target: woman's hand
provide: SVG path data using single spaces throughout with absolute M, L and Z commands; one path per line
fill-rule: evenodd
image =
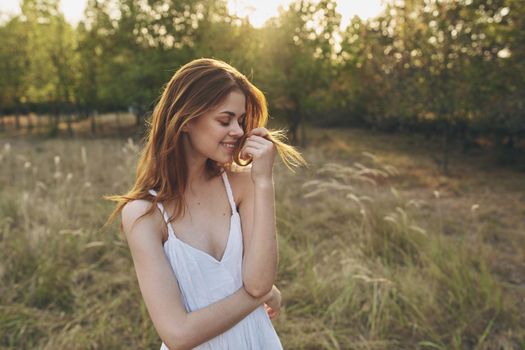
M 269 133 L 266 128 L 256 128 L 251 130 L 247 139 L 240 152 L 241 159 L 247 160 L 251 157 L 253 160 L 251 171 L 251 175 L 252 179 L 255 184 L 273 184 L 272 177 L 272 171 L 276 150 L 274 143 L 267 139 Z
M 267 312 L 271 320 L 273 320 L 277 317 L 278 317 L 280 313 L 281 307 L 282 298 L 281 293 L 278 288 L 274 285 L 272 287 L 271 293 L 267 294 L 268 298 L 265 302 L 264 305 Z

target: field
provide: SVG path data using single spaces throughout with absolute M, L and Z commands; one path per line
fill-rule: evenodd
M 444 177 L 431 159 L 437 148 L 416 136 L 388 135 L 359 130 L 309 130 L 310 145 L 303 150 L 310 167 L 291 173 L 279 163 L 275 170 L 280 259 L 277 285 L 283 293 L 284 311 L 274 324 L 286 349 L 525 349 L 525 172 L 498 166 L 489 158 L 472 152 L 468 154 L 454 153 L 451 159 L 451 175 Z M 118 223 L 102 229 L 113 205 L 101 198 L 104 194 L 123 193 L 131 184 L 139 146 L 138 141 L 107 138 L 48 139 L 15 137 L 0 142 L 0 349 L 157 349 L 160 343 L 141 298 L 127 245 L 119 233 Z

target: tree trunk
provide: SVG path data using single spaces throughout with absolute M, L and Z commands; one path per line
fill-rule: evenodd
M 33 129 L 34 126 L 32 120 L 32 116 L 30 112 L 26 111 L 27 117 L 27 129 L 29 133 L 31 133 Z
M 307 144 L 306 127 L 304 122 L 302 122 L 300 126 L 301 128 L 301 133 L 300 146 L 303 148 L 305 148 Z
M 141 106 L 137 106 L 134 112 L 136 120 L 136 126 L 143 126 L 144 123 L 143 122 L 145 111 L 143 107 Z
M 57 131 L 58 133 L 60 121 L 60 115 L 58 111 L 54 114 L 53 123 L 53 129 Z
M 298 140 L 298 133 L 299 123 L 298 119 L 291 118 L 290 121 L 288 134 L 290 135 L 288 136 L 291 143 L 292 144 L 297 144 Z
M 36 133 L 40 133 L 42 128 L 42 122 L 41 120 L 42 116 L 37 114 L 36 115 L 36 120 L 35 125 Z
M 449 174 L 449 170 L 448 166 L 449 164 L 450 142 L 450 124 L 448 120 L 445 120 L 444 130 L 443 134 L 442 155 L 441 169 L 443 173 L 443 174 L 447 175 Z
M 20 119 L 20 114 L 18 104 L 15 108 L 15 126 L 16 130 L 20 130 L 21 126 Z
M 91 128 L 91 132 L 94 136 L 96 133 L 97 126 L 96 123 L 96 116 L 94 112 L 90 110 L 89 115 Z
M 72 126 L 72 117 L 73 119 L 72 113 L 68 112 L 67 115 L 67 127 L 69 136 L 74 136 L 74 134 Z

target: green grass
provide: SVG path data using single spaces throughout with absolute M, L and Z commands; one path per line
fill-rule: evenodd
M 485 159 L 453 155 L 452 176 L 441 177 L 430 159 L 431 149 L 412 145 L 418 140 L 353 130 L 343 131 L 324 131 L 312 133 L 311 146 L 303 151 L 311 166 L 291 175 L 280 163 L 275 169 L 280 257 L 278 284 L 283 294 L 284 310 L 274 324 L 286 349 L 525 349 L 525 268 L 524 227 L 525 175 L 508 169 L 485 169 Z M 123 193 L 132 183 L 138 145 L 120 140 L 55 140 L 17 139 L 0 146 L 0 349 L 150 349 L 159 347 L 160 343 L 141 298 L 127 245 L 120 236 L 117 223 L 105 231 L 100 230 L 113 206 L 101 198 L 104 194 Z

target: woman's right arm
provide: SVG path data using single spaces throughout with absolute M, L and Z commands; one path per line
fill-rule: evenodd
M 140 289 L 151 319 L 160 337 L 170 350 L 181 349 L 190 349 L 209 340 L 231 328 L 269 298 L 271 292 L 263 297 L 255 298 L 248 294 L 243 287 L 233 294 L 204 308 L 188 313 L 183 305 L 180 290 L 173 272 L 165 255 L 162 245 L 162 232 L 165 226 L 162 216 L 157 209 L 153 214 L 145 216 L 137 221 L 138 218 L 149 210 L 151 203 L 144 200 L 136 200 L 126 204 L 122 211 L 122 224 L 134 263 Z

